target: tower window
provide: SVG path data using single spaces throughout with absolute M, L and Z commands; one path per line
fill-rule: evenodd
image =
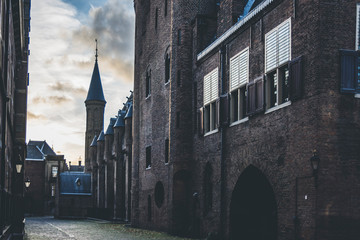
M 158 24 L 158 8 L 156 8 L 155 15 L 155 30 L 157 30 Z
M 165 163 L 168 163 L 169 161 L 169 150 L 170 144 L 169 139 L 166 139 L 165 142 Z
M 150 169 L 151 167 L 151 146 L 147 146 L 149 147 L 146 147 L 146 169 Z
M 182 38 L 181 33 L 181 29 L 178 29 L 178 45 L 181 45 L 181 36 Z
M 152 218 L 152 213 L 151 215 L 152 212 L 151 201 L 151 197 L 152 196 L 148 195 L 148 221 L 150 222 Z
M 146 73 L 146 80 L 145 78 L 146 85 L 145 96 L 148 97 L 151 95 L 151 70 L 148 70 Z
M 168 0 L 165 0 L 164 3 L 164 15 L 167 16 L 168 8 Z
M 168 83 L 170 79 L 170 56 L 168 52 L 165 57 L 165 83 Z

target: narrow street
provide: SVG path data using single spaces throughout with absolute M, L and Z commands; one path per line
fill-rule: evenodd
M 151 231 L 127 227 L 123 224 L 118 224 L 107 221 L 87 219 L 85 220 L 65 220 L 55 219 L 52 217 L 27 217 L 25 224 L 25 240 L 52 240 L 56 239 L 65 240 L 73 239 L 80 240 L 138 240 L 146 239 L 149 240 L 184 240 L 184 238 L 174 237 L 167 234 Z

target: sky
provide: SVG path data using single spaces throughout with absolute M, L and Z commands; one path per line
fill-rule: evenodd
M 98 62 L 103 89 L 106 101 L 104 121 L 104 129 L 108 126 L 110 117 L 114 117 L 122 106 L 133 87 L 134 37 L 135 15 L 133 5 L 133 0 L 31 0 L 31 18 L 29 72 L 28 113 L 27 118 L 27 140 L 45 140 L 59 154 L 63 154 L 68 161 L 77 162 L 80 156 L 84 164 L 84 151 L 86 123 L 86 111 L 84 102 L 86 98 L 95 61 L 95 39 L 98 39 Z

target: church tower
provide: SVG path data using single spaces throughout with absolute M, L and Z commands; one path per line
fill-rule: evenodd
M 98 136 L 103 129 L 104 115 L 104 110 L 106 102 L 104 96 L 101 81 L 98 65 L 98 59 L 97 39 L 96 42 L 96 46 L 95 63 L 90 84 L 86 100 L 85 99 L 86 113 L 86 123 L 85 146 L 85 171 L 87 172 L 91 171 L 90 156 L 89 152 L 90 148 L 89 149 L 91 142 L 96 134 Z

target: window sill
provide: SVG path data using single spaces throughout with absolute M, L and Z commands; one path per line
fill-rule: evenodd
M 218 129 L 215 129 L 211 131 L 204 134 L 204 137 L 207 136 L 211 135 L 218 132 Z
M 149 95 L 144 99 L 147 100 L 151 97 L 151 94 Z
M 230 127 L 232 127 L 240 124 L 245 122 L 249 120 L 249 118 L 247 117 L 244 118 L 231 123 L 229 126 Z
M 169 85 L 170 81 L 169 79 L 169 81 L 165 83 L 165 86 Z
M 287 101 L 289 102 L 286 102 L 275 107 L 273 107 L 265 111 L 265 115 L 266 114 L 276 111 L 280 109 L 291 105 L 291 101 Z
M 354 96 L 356 98 L 360 98 L 360 93 L 355 93 Z
M 151 170 L 151 167 L 148 167 L 144 170 Z
M 168 162 L 163 165 L 167 166 L 169 165 L 169 162 Z

